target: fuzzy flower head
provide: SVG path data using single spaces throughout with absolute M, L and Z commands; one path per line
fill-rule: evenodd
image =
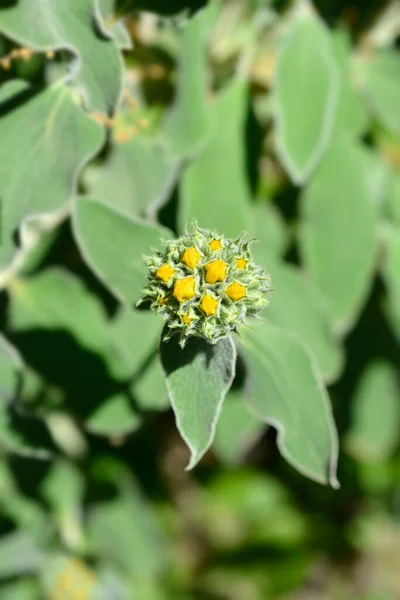
M 143 291 L 144 295 L 141 301 L 150 301 L 150 308 L 161 315 L 167 323 L 168 329 L 166 340 L 174 333 L 179 334 L 182 348 L 190 336 L 202 337 L 212 344 L 236 329 L 240 325 L 247 324 L 247 317 L 253 317 L 268 305 L 270 290 L 270 277 L 263 269 L 254 263 L 250 247 L 252 241 L 242 241 L 242 235 L 235 239 L 227 239 L 212 230 L 202 229 L 195 224 L 191 232 L 175 240 L 164 242 L 164 251 L 155 251 L 153 255 L 144 259 L 148 267 L 148 287 Z

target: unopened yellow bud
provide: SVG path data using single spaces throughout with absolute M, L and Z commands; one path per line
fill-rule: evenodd
M 202 298 L 199 307 L 206 316 L 212 316 L 216 314 L 217 312 L 218 304 L 218 300 L 217 300 L 212 296 L 208 294 L 205 294 Z
M 205 279 L 206 283 L 213 284 L 225 281 L 227 270 L 227 263 L 219 259 L 208 263 L 204 266 L 205 272 Z
M 174 285 L 173 295 L 180 303 L 187 301 L 191 299 L 195 296 L 195 279 L 192 277 L 188 277 L 186 278 L 177 280 Z
M 175 270 L 167 264 L 164 264 L 158 268 L 156 272 L 156 277 L 160 280 L 166 283 L 171 279 L 175 272 Z
M 222 244 L 220 240 L 214 239 L 209 243 L 209 247 L 213 252 L 222 248 Z
M 247 265 L 247 261 L 243 258 L 240 258 L 236 259 L 236 265 L 237 269 L 245 269 Z
M 193 269 L 196 267 L 201 257 L 201 256 L 200 252 L 194 247 L 193 247 L 186 249 L 182 257 L 182 261 L 188 268 Z
M 238 282 L 234 282 L 226 288 L 225 293 L 233 302 L 236 302 L 240 300 L 245 297 L 246 297 L 246 288 Z

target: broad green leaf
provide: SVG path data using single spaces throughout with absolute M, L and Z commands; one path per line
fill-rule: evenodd
M 118 299 L 133 306 L 140 298 L 140 292 L 145 287 L 147 270 L 142 255 L 151 253 L 151 247 L 161 247 L 160 236 L 171 237 L 171 233 L 166 229 L 132 217 L 95 198 L 89 197 L 81 197 L 76 199 L 73 209 L 73 225 L 75 237 L 85 260 L 89 266 Z
M 23 363 L 17 351 L 0 335 L 0 447 L 14 453 L 24 456 L 29 456 L 39 458 L 48 458 L 53 447 L 43 423 L 34 420 L 23 414 L 19 415 L 14 409 L 16 399 L 19 394 L 19 379 L 22 374 Z
M 270 303 L 262 316 L 269 321 L 297 335 L 300 340 L 307 346 L 313 356 L 319 371 L 325 381 L 332 381 L 337 378 L 343 363 L 343 358 L 341 350 L 330 329 L 328 317 L 324 308 L 322 300 L 310 281 L 303 277 L 297 268 L 283 263 L 271 262 L 267 268 L 271 276 L 273 291 Z
M 0 404 L 6 404 L 13 398 L 17 390 L 18 379 L 22 366 L 22 362 L 17 352 L 0 333 Z
M 309 5 L 304 2 L 304 6 L 298 15 L 279 53 L 274 91 L 277 151 L 282 162 L 294 182 L 300 184 L 306 181 L 320 160 L 330 140 L 336 110 L 339 88 L 338 71 L 333 53 L 329 31 Z
M 106 327 L 106 317 L 104 309 L 100 301 L 86 289 L 80 280 L 67 271 L 57 267 L 53 267 L 32 278 L 14 280 L 9 287 L 10 303 L 9 315 L 14 332 L 38 328 L 52 331 L 59 330 L 65 330 L 75 337 L 80 344 L 86 348 L 95 352 L 106 354 L 110 345 L 110 341 Z
M 97 0 L 97 4 L 95 1 L 95 8 L 100 12 L 99 19 L 102 19 L 103 28 L 110 37 L 112 37 L 119 48 L 125 50 L 132 50 L 132 41 L 128 32 L 122 20 L 118 15 L 118 0 Z
M 173 153 L 180 156 L 192 154 L 198 150 L 209 130 L 209 110 L 207 104 L 207 74 L 206 51 L 206 37 L 208 33 L 205 27 L 207 20 L 207 8 L 187 21 L 181 34 L 181 43 L 179 57 L 176 98 L 173 106 L 166 119 L 163 132 L 167 142 Z
M 86 429 L 93 434 L 111 436 L 120 436 L 126 435 L 137 429 L 141 424 L 142 420 L 138 413 L 134 410 L 129 396 L 125 393 L 119 393 L 107 398 L 95 409 L 85 423 Z
M 126 600 L 129 598 L 128 585 L 126 578 L 122 578 L 119 570 L 114 567 L 110 567 L 106 562 L 105 566 L 101 565 L 97 567 L 96 571 L 98 575 L 98 586 L 96 590 L 95 597 L 96 600 L 108 600 L 112 598 L 116 600 Z
M 305 475 L 321 483 L 328 483 L 337 488 L 336 467 L 338 452 L 338 441 L 328 396 L 317 371 L 314 361 L 302 343 L 290 333 L 268 322 L 262 322 L 251 330 L 241 332 L 245 344 L 239 348 L 245 359 L 248 372 L 247 397 L 250 404 L 261 419 L 275 427 L 278 432 L 278 446 L 281 453 L 295 468 Z
M 288 232 L 284 222 L 277 209 L 270 203 L 266 204 L 258 202 L 248 208 L 251 215 L 251 223 L 248 232 L 251 236 L 254 236 L 257 240 L 252 247 L 253 254 L 257 262 L 267 267 L 269 258 L 282 255 L 287 247 L 288 241 Z
M 225 470 L 214 476 L 208 484 L 205 490 L 207 502 L 203 502 L 200 506 L 200 521 L 217 549 L 228 550 L 239 547 L 258 546 L 271 546 L 283 548 L 297 547 L 304 540 L 306 532 L 306 525 L 304 517 L 292 506 L 287 491 L 280 483 L 271 476 L 265 473 L 249 469 L 237 469 L 230 471 Z
M 380 121 L 386 126 L 388 130 L 397 135 L 400 135 L 400 113 L 399 109 L 400 95 L 400 52 L 388 50 L 386 51 L 381 51 L 366 58 L 363 62 L 359 61 L 360 74 L 366 99 Z
M 122 306 L 111 324 L 111 333 L 117 354 L 121 361 L 125 362 L 130 376 L 136 375 L 145 365 L 158 344 L 162 327 L 162 321 L 153 313 L 148 310 L 144 310 L 132 309 L 127 306 Z
M 83 113 L 73 100 L 71 90 L 62 86 L 51 87 L 28 99 L 32 92 L 25 82 L 13 81 L 4 85 L 0 92 L 0 105 L 9 102 L 18 104 L 12 110 L 3 115 L 0 121 L 0 139 L 9 141 L 0 145 L 0 196 L 2 200 L 2 220 L 3 236 L 0 251 L 0 270 L 8 265 L 16 253 L 16 249 L 13 237 L 14 233 L 24 221 L 43 213 L 52 213 L 66 209 L 68 201 L 76 189 L 78 175 L 81 168 L 100 148 L 103 142 L 104 134 L 100 126 L 92 119 Z
M 150 362 L 142 372 L 139 372 L 133 381 L 130 388 L 130 392 L 133 398 L 134 404 L 142 411 L 161 411 L 167 409 L 170 405 L 164 376 L 158 355 L 154 355 Z
M 63 344 L 55 338 L 46 338 L 48 346 L 43 346 L 40 352 L 59 351 L 58 361 L 60 366 L 68 360 L 67 366 L 75 371 L 69 378 L 68 401 L 73 400 L 79 386 L 83 395 L 85 389 L 89 389 L 91 397 L 81 404 L 75 397 L 74 408 L 82 413 L 87 429 L 95 434 L 110 435 L 127 433 L 137 428 L 141 421 L 133 408 L 129 398 L 125 393 L 118 391 L 113 379 L 126 379 L 132 374 L 131 367 L 123 356 L 119 355 L 103 306 L 97 298 L 87 290 L 81 282 L 68 272 L 57 268 L 52 268 L 26 280 L 14 280 L 10 286 L 10 320 L 14 332 L 31 332 L 36 330 L 52 332 L 56 335 L 62 332 L 73 336 L 80 346 L 90 352 L 84 355 L 71 342 L 68 346 L 68 356 L 66 360 Z M 57 381 L 60 376 L 57 369 L 53 369 L 46 375 L 54 377 L 59 385 L 67 383 L 64 379 Z M 40 396 L 42 405 L 47 401 L 42 389 Z M 50 405 L 50 414 L 57 408 Z M 90 382 L 94 372 L 96 381 Z M 99 355 L 98 362 L 93 356 Z M 105 372 L 101 361 L 105 362 Z
M 72 550 L 81 548 L 83 544 L 83 533 L 82 512 L 85 489 L 85 485 L 82 473 L 78 469 L 74 464 L 65 460 L 61 460 L 54 463 L 45 478 L 41 486 L 41 494 L 52 510 L 53 518 L 56 520 L 59 531 L 64 543 Z
M 13 477 L 14 473 L 11 467 L 12 461 L 3 456 L 0 466 L 0 476 L 1 480 L 0 493 L 0 498 L 3 516 L 13 521 L 18 529 L 30 534 L 33 538 L 45 541 L 49 530 L 48 523 L 48 515 L 45 509 L 37 501 L 25 496 L 21 492 L 19 483 Z
M 0 587 L 0 597 L 4 600 L 40 600 L 41 592 L 37 583 L 32 579 L 27 580 L 20 580 L 16 582 L 10 583 Z
M 227 395 L 217 424 L 214 441 L 212 447 L 214 453 L 221 460 L 223 464 L 231 465 L 240 463 L 247 452 L 258 440 L 266 429 L 265 425 L 250 412 L 244 401 L 244 392 L 239 389 L 231 389 Z
M 369 122 L 369 116 L 362 99 L 355 87 L 353 80 L 352 82 L 351 41 L 348 32 L 342 29 L 339 29 L 334 32 L 332 40 L 333 44 L 333 49 L 339 69 L 340 77 L 340 87 L 335 124 L 335 131 L 345 131 L 355 136 L 358 136 L 365 132 Z
M 389 458 L 398 444 L 400 429 L 400 388 L 396 370 L 390 364 L 383 362 L 375 362 L 368 367 L 362 375 L 352 405 L 352 426 L 347 437 L 347 445 L 351 454 L 363 462 L 383 462 Z
M 136 310 L 123 306 L 112 324 L 112 337 L 115 345 L 116 355 L 126 366 L 127 373 L 133 378 L 130 388 L 130 392 L 134 405 L 142 411 L 163 410 L 169 406 L 164 377 L 156 351 L 159 341 L 161 330 L 161 323 L 159 318 L 151 312 L 146 310 Z
M 362 307 L 371 286 L 377 247 L 377 234 L 376 211 L 374 204 L 374 191 L 371 187 L 368 167 L 364 155 L 356 144 L 344 137 L 339 137 L 334 141 L 317 171 L 303 193 L 301 201 L 300 249 L 307 270 L 316 288 L 322 295 L 332 323 L 337 331 L 344 332 L 350 327 Z
M 151 215 L 166 201 L 177 176 L 177 164 L 165 148 L 161 146 L 153 139 L 147 136 L 136 135 L 126 142 L 117 142 L 113 145 L 105 163 L 91 168 L 86 174 L 85 181 L 89 192 L 100 198 L 109 199 L 113 206 L 120 209 L 129 214 L 142 216 L 146 214 Z
M 57 227 L 62 219 L 59 215 L 43 215 L 38 217 L 31 217 L 24 225 L 21 231 L 22 236 L 21 241 L 22 248 L 18 256 L 18 260 L 14 262 L 12 272 L 18 275 L 28 275 L 38 269 L 57 238 L 59 231 Z
M 39 569 L 44 559 L 44 553 L 35 540 L 26 532 L 21 530 L 6 535 L 0 536 L 0 578 L 7 578 L 19 576 L 28 573 L 33 573 Z
M 16 412 L 13 404 L 7 407 L 3 402 L 0 402 L 0 448 L 3 450 L 21 457 L 32 458 L 40 460 L 47 460 L 51 458 L 54 453 L 54 446 L 44 422 L 29 416 Z
M 200 338 L 191 338 L 183 350 L 174 338 L 160 345 L 161 360 L 166 380 L 169 397 L 175 414 L 177 427 L 191 454 L 187 469 L 192 469 L 201 459 L 212 443 L 224 399 L 232 383 L 235 373 L 236 351 L 231 337 L 225 337 L 213 345 Z
M 196 219 L 201 227 L 215 228 L 229 237 L 233 237 L 248 229 L 249 221 L 248 212 L 250 193 L 247 177 L 245 159 L 245 122 L 247 107 L 247 86 L 244 81 L 237 79 L 221 92 L 210 109 L 212 118 L 211 133 L 206 145 L 195 161 L 190 164 L 182 176 L 181 191 L 181 204 L 178 218 L 180 231 L 184 230 L 185 225 Z
M 389 194 L 391 180 L 393 175 L 391 167 L 385 159 L 374 149 L 366 146 L 360 145 L 358 149 L 364 163 L 364 170 L 367 185 L 370 191 L 370 195 L 373 205 L 376 209 L 378 216 L 382 213 Z
M 99 12 L 94 10 L 93 0 L 51 0 L 20 0 L 16 5 L 0 10 L 0 32 L 19 43 L 41 51 L 64 49 L 74 53 L 75 63 L 68 77 L 83 94 L 88 107 L 93 111 L 106 114 L 113 112 L 119 100 L 122 87 L 122 63 L 119 51 L 112 40 L 100 35 L 96 31 L 96 27 L 106 33 L 99 18 Z
M 400 226 L 388 226 L 385 232 L 385 240 L 386 246 L 381 269 L 387 290 L 387 296 L 386 309 L 396 335 L 400 340 L 400 279 L 399 275 L 400 271 Z
M 163 569 L 165 562 L 165 554 L 164 541 L 150 503 L 144 498 L 138 485 L 127 468 L 111 459 L 105 459 L 95 464 L 95 475 L 97 480 L 102 483 L 107 483 L 116 488 L 116 495 L 109 501 L 96 504 L 90 509 L 88 523 L 89 536 L 93 543 L 93 547 L 97 555 L 109 564 L 123 570 L 134 583 L 149 582 Z

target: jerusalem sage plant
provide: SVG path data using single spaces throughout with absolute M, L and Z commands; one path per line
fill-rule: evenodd
M 317 285 L 309 285 L 298 268 L 281 260 L 286 242 L 282 225 L 270 206 L 250 199 L 242 137 L 249 90 L 245 74 L 230 77 L 214 96 L 208 93 L 206 82 L 206 33 L 209 22 L 218 17 L 220 6 L 215 2 L 182 23 L 175 38 L 181 50 L 177 71 L 177 97 L 161 122 L 152 123 L 157 134 L 141 132 L 138 123 L 151 120 L 152 114 L 131 85 L 122 98 L 123 70 L 120 50 L 130 47 L 122 21 L 108 31 L 108 15 L 92 8 L 92 1 L 51 4 L 42 36 L 27 27 L 33 4 L 23 0 L 0 12 L 0 29 L 9 39 L 28 44 L 31 53 L 44 53 L 50 63 L 59 48 L 72 48 L 82 67 L 53 82 L 50 68 L 44 89 L 36 93 L 27 81 L 7 79 L 0 94 L 7 111 L 0 121 L 0 137 L 12 140 L 13 152 L 5 152 L 0 165 L 0 189 L 4 210 L 0 282 L 10 297 L 9 328 L 11 337 L 28 329 L 68 330 L 87 351 L 94 352 L 107 367 L 104 384 L 91 391 L 89 406 L 78 404 L 70 412 L 89 432 L 107 436 L 129 434 L 142 425 L 142 416 L 132 405 L 129 394 L 137 396 L 146 410 L 165 409 L 163 376 L 154 349 L 159 346 L 164 376 L 180 432 L 191 450 L 190 467 L 195 465 L 212 443 L 224 398 L 232 386 L 238 352 L 244 377 L 233 384 L 242 396 L 244 420 L 248 412 L 277 429 L 279 450 L 296 468 L 316 480 L 336 484 L 337 438 L 324 383 L 338 377 L 343 354 L 329 322 L 341 332 L 348 327 L 365 294 L 364 280 L 371 269 L 372 252 L 363 254 L 363 264 L 350 252 L 360 277 L 352 277 L 349 259 L 341 271 L 350 285 L 341 287 L 328 275 L 335 265 L 323 270 L 319 263 L 327 254 L 310 247 L 317 240 L 305 228 L 300 245 Z M 324 152 L 333 117 L 337 78 L 326 29 L 307 8 L 293 16 L 291 44 L 283 46 L 277 68 L 277 153 L 295 182 L 305 181 Z M 59 221 L 70 214 L 74 239 L 85 263 L 122 305 L 110 321 L 98 301 L 68 269 L 57 267 L 34 274 Z M 282 126 L 298 114 L 291 104 L 298 94 L 285 84 L 286 75 L 297 71 L 284 68 L 307 38 L 330 55 L 330 61 L 320 61 L 320 52 L 307 50 L 324 83 L 313 96 L 318 108 L 304 135 L 290 137 Z M 23 348 L 18 362 L 8 341 L 4 341 L 3 388 L 8 391 L 17 374 L 28 381 L 39 370 L 38 357 Z M 159 214 L 177 180 L 180 184 L 175 241 Z M 363 168 L 355 152 L 340 139 L 325 153 L 328 163 L 348 154 L 355 168 Z M 79 195 L 78 180 L 84 166 L 104 148 L 107 127 L 110 133 L 110 156 L 91 165 L 80 178 L 89 195 Z M 150 273 L 145 294 L 151 308 L 167 319 L 160 343 L 161 324 L 145 310 L 134 310 Z M 61 378 L 60 392 L 66 412 L 82 390 Z M 366 239 L 371 235 L 372 201 L 364 204 Z M 259 248 L 238 236 L 242 228 L 261 240 Z M 316 193 L 311 182 L 303 200 L 312 205 Z M 272 305 L 263 313 L 269 299 L 270 277 L 276 290 Z M 184 233 L 185 224 L 197 219 L 200 225 L 189 234 Z M 105 37 L 101 41 L 92 25 L 93 16 Z M 22 452 L 10 430 L 9 446 Z M 159 252 L 160 237 L 171 241 Z M 84 23 L 85 39 L 75 24 Z M 71 304 L 82 308 L 72 316 Z M 328 316 L 320 297 L 327 300 Z M 348 297 L 338 298 L 344 287 Z M 26 156 L 22 173 L 20 157 Z M 13 233 L 20 227 L 20 241 Z M 329 243 L 325 235 L 318 243 Z M 299 85 L 296 77 L 288 83 Z M 324 179 L 324 169 L 316 175 Z M 129 381 L 129 393 L 123 386 Z

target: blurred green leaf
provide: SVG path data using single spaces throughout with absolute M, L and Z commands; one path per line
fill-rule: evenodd
M 40 595 L 41 593 L 39 589 L 37 584 L 33 580 L 20 580 L 16 582 L 10 583 L 0 587 L 0 595 L 3 600 L 40 600 L 41 596 Z
M 147 215 L 154 215 L 155 211 L 166 201 L 177 176 L 177 163 L 161 144 L 149 136 L 141 135 L 135 135 L 130 140 L 113 144 L 105 163 L 89 168 L 85 178 L 85 182 L 90 193 L 99 198 L 103 198 L 112 202 L 112 206 L 119 208 L 128 214 L 142 216 Z
M 10 287 L 10 319 L 14 332 L 47 331 L 57 334 L 64 332 L 74 337 L 82 347 L 103 359 L 109 376 L 124 379 L 130 376 L 131 370 L 113 346 L 112 332 L 107 321 L 104 309 L 97 297 L 92 294 L 71 274 L 58 268 L 52 268 L 34 277 L 23 280 L 15 280 Z M 95 386 L 90 383 L 91 372 L 86 374 L 87 382 L 81 381 L 82 390 L 88 384 L 92 397 L 88 398 L 90 409 L 88 413 L 83 415 L 88 430 L 100 434 L 108 435 L 132 431 L 139 425 L 140 419 L 132 407 L 129 397 L 124 393 L 118 393 L 114 388 L 99 390 L 103 397 L 96 398 Z M 111 385 L 105 376 L 99 372 L 99 365 L 92 362 L 87 364 L 96 370 L 94 376 L 106 386 Z M 65 360 L 79 373 L 79 368 L 74 362 L 71 347 L 67 358 L 60 354 L 59 361 L 61 365 Z M 85 408 L 76 401 L 75 410 Z M 77 356 L 82 360 L 82 354 Z
M 50 529 L 49 525 L 48 516 L 42 506 L 37 502 L 22 494 L 17 483 L 14 478 L 9 459 L 4 459 L 0 464 L 0 476 L 1 480 L 0 493 L 0 499 L 2 514 L 13 521 L 20 531 L 23 530 L 35 539 L 39 539 L 43 544 L 47 541 L 48 533 Z M 32 466 L 31 461 L 25 464 Z
M 246 172 L 244 140 L 244 132 L 247 104 L 247 86 L 245 81 L 237 79 L 219 94 L 211 108 L 212 124 L 210 138 L 201 153 L 186 169 L 181 180 L 181 202 L 178 217 L 180 231 L 184 230 L 185 225 L 196 219 L 201 227 L 215 228 L 229 237 L 234 237 L 248 229 L 249 221 L 248 212 L 250 193 Z
M 182 350 L 174 337 L 169 342 L 162 342 L 160 348 L 162 364 L 166 380 L 169 397 L 175 414 L 177 427 L 191 454 L 187 469 L 193 468 L 203 456 L 212 443 L 224 399 L 232 383 L 235 373 L 236 351 L 231 337 L 225 337 L 213 345 L 200 338 L 191 338 Z
M 87 430 L 94 434 L 111 436 L 122 436 L 134 431 L 140 426 L 142 421 L 139 415 L 135 411 L 132 405 L 132 401 L 127 393 L 117 393 L 103 401 L 92 413 L 86 421 L 86 426 Z
M 354 143 L 343 136 L 333 142 L 321 164 L 309 184 L 304 190 L 301 200 L 300 250 L 307 270 L 316 288 L 322 295 L 332 323 L 337 331 L 342 332 L 350 328 L 363 304 L 371 286 L 377 251 L 377 226 L 374 199 L 364 155 Z
M 368 146 L 359 145 L 360 157 L 364 163 L 364 170 L 366 183 L 369 189 L 371 200 L 379 217 L 381 215 L 385 206 L 390 189 L 390 185 L 393 175 L 391 167 L 384 157 Z
M 120 360 L 125 362 L 130 375 L 137 374 L 144 367 L 148 360 L 150 355 L 155 349 L 158 344 L 160 338 L 162 323 L 153 312 L 146 310 L 131 309 L 127 306 L 122 306 L 110 325 L 112 338 L 114 342 Z
M 76 187 L 78 173 L 84 163 L 100 149 L 104 139 L 102 129 L 95 122 L 82 112 L 72 99 L 71 90 L 62 86 L 51 87 L 29 99 L 32 91 L 25 82 L 13 81 L 3 85 L 0 94 L 0 102 L 5 110 L 8 104 L 14 105 L 14 110 L 7 111 L 0 120 L 0 139 L 12 140 L 12 144 L 2 144 L 0 152 L 0 195 L 2 199 L 3 217 L 3 237 L 0 252 L 0 269 L 6 267 L 13 257 L 16 250 L 13 235 L 23 221 L 42 213 L 51 213 L 65 209 L 70 198 Z
M 330 330 L 328 317 L 323 305 L 322 299 L 313 287 L 312 283 L 305 278 L 297 268 L 288 264 L 272 262 L 267 266 L 271 276 L 273 291 L 271 302 L 263 314 L 264 318 L 296 334 L 311 352 L 320 373 L 326 381 L 334 381 L 338 376 L 343 364 L 343 358 L 341 348 Z
M 364 59 L 363 62 L 359 61 L 359 69 L 366 100 L 378 118 L 388 130 L 395 134 L 400 135 L 400 114 L 399 110 L 400 94 L 400 53 L 396 51 L 386 50 L 382 50 Z
M 249 234 L 257 238 L 256 242 L 252 248 L 253 255 L 257 261 L 268 269 L 268 262 L 270 257 L 281 256 L 284 252 L 288 244 L 288 231 L 280 214 L 276 208 L 270 203 L 265 204 L 259 201 L 250 206 L 248 209 L 251 217 L 251 223 L 248 230 Z
M 251 413 L 245 403 L 244 391 L 237 389 L 232 389 L 227 393 L 217 425 L 214 439 L 212 449 L 214 453 L 224 465 L 233 465 L 241 462 L 247 452 L 257 441 L 265 430 L 267 426 Z
M 19 393 L 18 384 L 20 378 L 23 374 L 23 363 L 17 351 L 0 334 L 0 447 L 20 455 L 41 458 L 49 458 L 50 454 L 49 446 L 53 449 L 49 439 L 48 433 L 43 424 L 32 419 L 21 410 L 17 402 Z
M 19 254 L 18 259 L 13 265 L 13 271 L 18 275 L 28 275 L 39 268 L 52 246 L 55 242 L 59 233 L 57 226 L 63 217 L 56 214 L 54 215 L 43 215 L 36 217 L 31 217 L 24 224 L 22 231 L 22 248 Z
M 278 432 L 278 446 L 283 456 L 301 473 L 321 483 L 328 483 L 337 488 L 336 467 L 338 451 L 337 435 L 328 397 L 312 358 L 298 339 L 286 331 L 265 321 L 249 330 L 241 333 L 244 343 L 240 349 L 245 359 L 248 372 L 247 395 L 249 402 L 261 419 L 275 427 Z
M 54 463 L 41 486 L 41 495 L 48 503 L 52 511 L 53 517 L 56 521 L 63 541 L 70 550 L 78 549 L 82 546 L 83 540 L 83 503 L 85 488 L 85 484 L 83 475 L 73 463 L 63 460 Z
M 179 156 L 191 155 L 198 150 L 208 133 L 210 117 L 207 101 L 206 38 L 208 34 L 206 27 L 209 8 L 198 13 L 185 24 L 181 36 L 176 97 L 174 104 L 166 119 L 163 132 L 169 146 L 173 153 Z
M 305 538 L 306 530 L 305 520 L 291 504 L 289 495 L 284 487 L 276 480 L 264 473 L 251 470 L 238 469 L 234 471 L 222 472 L 211 479 L 205 491 L 205 498 L 200 498 L 200 518 L 203 523 L 212 542 L 219 549 L 232 549 L 236 547 L 246 548 L 247 545 L 263 544 L 282 548 L 300 545 Z
M 85 102 L 91 110 L 105 114 L 113 112 L 118 102 L 122 89 L 122 61 L 118 50 L 113 41 L 97 33 L 95 28 L 105 33 L 99 14 L 94 9 L 92 0 L 54 0 L 50 3 L 43 5 L 42 0 L 20 0 L 17 5 L 0 10 L 0 32 L 19 43 L 41 51 L 65 49 L 73 53 L 76 63 L 71 69 L 68 77 L 84 95 Z M 34 26 L 39 22 L 41 26 Z
M 145 287 L 147 269 L 143 259 L 143 254 L 151 252 L 151 247 L 160 247 L 160 236 L 171 237 L 172 235 L 167 229 L 135 218 L 117 210 L 108 204 L 91 197 L 76 198 L 73 209 L 73 226 L 76 239 L 85 260 L 96 274 L 118 299 L 130 305 L 134 305 L 140 298 L 140 292 Z
M 99 10 L 102 20 L 103 28 L 109 36 L 113 38 L 118 48 L 125 50 L 132 50 L 132 41 L 130 37 L 129 32 L 126 28 L 121 18 L 118 18 L 118 13 L 117 8 L 118 0 L 97 0 L 97 6 L 95 3 L 95 8 Z
M 338 98 L 339 86 L 339 75 L 334 56 L 329 31 L 308 3 L 303 3 L 295 21 L 279 54 L 274 92 L 275 101 L 276 141 L 278 154 L 293 181 L 298 184 L 306 181 L 320 160 L 330 140 Z
M 149 364 L 143 369 L 138 374 L 134 379 L 131 385 L 130 390 L 135 403 L 141 411 L 161 411 L 167 409 L 170 405 L 164 376 L 158 355 L 154 354 L 154 356 Z
M 14 280 L 9 287 L 10 297 L 10 321 L 15 332 L 31 329 L 65 330 L 75 337 L 83 346 L 95 352 L 107 354 L 110 343 L 106 326 L 106 315 L 100 300 L 93 294 L 71 273 L 58 267 L 54 267 L 30 278 Z
M 336 132 L 343 131 L 350 133 L 355 136 L 359 136 L 364 133 L 369 123 L 369 116 L 362 99 L 357 91 L 353 81 L 352 64 L 352 56 L 351 39 L 347 30 L 341 29 L 337 29 L 332 35 L 333 49 L 340 73 L 340 89 L 337 108 L 337 112 L 334 126 Z
M 23 457 L 44 460 L 49 460 L 54 452 L 54 445 L 43 422 L 29 415 L 19 414 L 13 406 L 7 407 L 1 403 L 0 406 L 0 447 L 10 453 Z
M 0 536 L 0 578 L 6 578 L 18 576 L 23 574 L 32 573 L 39 569 L 44 559 L 44 555 L 42 550 L 34 539 L 29 534 L 22 531 L 18 531 L 6 535 Z
M 111 460 L 104 460 L 97 464 L 96 471 L 99 480 L 113 482 L 117 489 L 117 496 L 109 501 L 95 504 L 90 510 L 88 526 L 90 536 L 93 542 L 96 553 L 115 567 L 123 569 L 135 586 L 152 581 L 164 567 L 166 558 L 162 535 L 159 529 L 158 524 L 151 506 L 143 496 L 131 473 L 120 464 Z
M 12 400 L 16 392 L 19 374 L 22 367 L 22 362 L 17 352 L 7 340 L 0 334 L 0 404 L 4 404 Z
M 375 362 L 368 367 L 362 375 L 352 405 L 352 426 L 347 438 L 347 445 L 352 455 L 363 462 L 382 462 L 388 459 L 394 450 L 398 443 L 400 431 L 400 383 L 398 379 L 396 370 L 390 364 L 382 362 Z

